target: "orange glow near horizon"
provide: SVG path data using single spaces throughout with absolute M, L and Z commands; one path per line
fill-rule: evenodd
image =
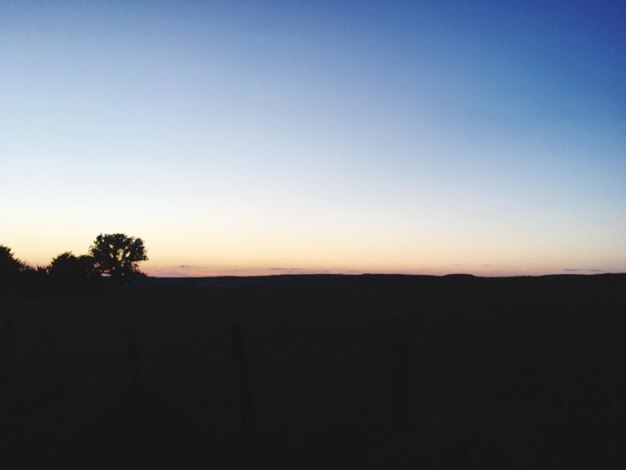
M 232 240 L 212 240 L 205 244 L 215 247 L 204 252 L 201 244 L 194 240 L 182 246 L 150 236 L 144 238 L 148 251 L 149 260 L 140 264 L 140 269 L 149 275 L 167 277 L 242 276 L 289 274 L 359 274 L 366 273 L 443 275 L 453 273 L 467 273 L 486 276 L 533 275 L 568 273 L 622 272 L 620 265 L 600 250 L 577 253 L 571 248 L 528 243 L 525 248 L 477 242 L 469 249 L 452 237 L 420 242 L 404 239 L 388 244 L 363 237 L 354 241 L 346 240 L 310 239 L 306 242 L 283 239 L 279 245 L 252 239 L 246 245 L 241 236 L 236 243 Z M 62 238 L 49 237 L 47 246 L 39 245 L 36 237 L 23 237 L 5 245 L 12 248 L 16 256 L 31 265 L 44 267 L 55 256 L 67 250 L 80 255 L 88 252 L 89 242 L 62 243 Z M 600 264 L 592 262 L 604 256 L 605 262 Z

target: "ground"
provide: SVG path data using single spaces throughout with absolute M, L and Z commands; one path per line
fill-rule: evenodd
M 242 468 L 265 463 L 277 468 L 372 468 L 485 469 L 624 468 L 626 460 L 626 275 L 564 276 L 497 278 L 360 275 L 356 276 L 279 276 L 250 278 L 148 279 L 110 295 L 1 301 L 2 322 L 2 454 L 12 461 L 30 466 L 57 461 L 81 467 L 127 463 L 150 465 L 161 463 Z M 233 328 L 241 333 L 242 345 L 233 341 Z

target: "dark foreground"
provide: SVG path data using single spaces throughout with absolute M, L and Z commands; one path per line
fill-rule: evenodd
M 10 301 L 1 302 L 0 401 L 0 458 L 4 469 L 61 463 L 63 469 L 168 465 L 173 468 L 304 468 L 541 469 L 626 469 L 626 275 L 492 279 L 464 277 L 352 276 L 312 276 L 172 281 L 150 280 L 134 289 L 107 296 Z

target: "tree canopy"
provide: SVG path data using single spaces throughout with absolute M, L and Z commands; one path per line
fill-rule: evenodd
M 25 264 L 23 263 L 14 256 L 11 249 L 3 245 L 0 245 L 0 290 L 7 288 L 16 284 L 19 276 L 25 267 Z
M 77 256 L 68 251 L 60 254 L 54 258 L 46 270 L 50 281 L 50 286 L 56 294 L 83 294 L 96 292 L 99 286 L 100 273 L 95 269 L 93 257 L 86 255 Z
M 15 257 L 11 249 L 3 245 L 0 245 L 0 272 L 17 272 L 23 268 L 24 264 Z
M 97 273 L 94 268 L 94 261 L 92 257 L 87 255 L 83 255 L 77 256 L 68 251 L 61 254 L 55 257 L 47 268 L 50 275 L 62 277 L 90 277 Z
M 90 249 L 89 254 L 93 260 L 95 269 L 106 276 L 108 276 L 115 282 L 121 282 L 135 276 L 143 274 L 138 269 L 139 262 L 144 261 L 148 259 L 144 243 L 142 239 L 125 235 L 120 233 L 114 234 L 99 234 Z

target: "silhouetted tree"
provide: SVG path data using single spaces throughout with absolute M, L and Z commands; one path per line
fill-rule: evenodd
M 90 256 L 86 255 L 76 256 L 69 252 L 64 252 L 53 259 L 48 269 L 48 273 L 54 292 L 58 294 L 73 294 L 90 293 L 96 291 L 99 284 L 100 272 L 96 270 L 94 259 Z
M 25 266 L 20 273 L 20 277 L 19 288 L 22 294 L 27 297 L 39 297 L 47 295 L 53 291 L 51 286 L 47 268 L 45 267 L 37 267 Z
M 18 286 L 21 272 L 25 269 L 26 265 L 15 257 L 10 248 L 0 245 L 0 294 L 6 293 L 12 291 Z
M 94 262 L 94 266 L 97 271 L 111 278 L 114 283 L 120 283 L 135 276 L 143 274 L 138 269 L 138 263 L 148 259 L 143 241 L 140 238 L 130 237 L 124 234 L 117 233 L 117 234 L 99 234 L 90 249 L 89 253 Z
M 11 249 L 3 245 L 0 245 L 0 276 L 17 274 L 24 267 L 24 263 L 17 259 L 14 255 Z M 5 277 L 0 277 L 1 280 Z

